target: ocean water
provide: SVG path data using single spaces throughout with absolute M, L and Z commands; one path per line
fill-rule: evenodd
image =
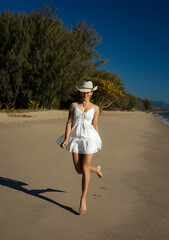
M 169 125 L 169 112 L 163 112 L 165 113 L 155 114 L 153 115 L 165 124 L 168 125 Z

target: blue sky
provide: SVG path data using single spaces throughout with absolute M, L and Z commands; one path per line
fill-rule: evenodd
M 86 19 L 88 25 L 92 24 L 94 29 L 97 31 L 102 38 L 102 42 L 96 47 L 96 51 L 100 54 L 101 59 L 110 60 L 102 67 L 119 75 L 127 90 L 134 95 L 142 98 L 146 97 L 153 101 L 162 100 L 169 104 L 169 13 L 169 1 L 137 0 L 122 0 L 69 0 L 53 0 L 51 6 L 58 9 L 57 11 L 58 17 L 62 19 L 64 25 L 68 26 L 75 25 L 78 21 L 79 23 Z M 7 10 L 14 12 L 23 11 L 28 13 L 32 10 L 43 7 L 43 4 L 49 2 L 44 0 L 0 0 L 0 11 Z

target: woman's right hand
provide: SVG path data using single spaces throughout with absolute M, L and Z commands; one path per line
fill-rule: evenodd
M 68 144 L 68 140 L 64 140 L 64 141 L 61 145 L 61 146 L 64 150 Z

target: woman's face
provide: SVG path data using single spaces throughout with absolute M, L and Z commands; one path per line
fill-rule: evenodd
M 80 92 L 82 99 L 82 100 L 87 101 L 89 101 L 93 93 L 94 92 Z

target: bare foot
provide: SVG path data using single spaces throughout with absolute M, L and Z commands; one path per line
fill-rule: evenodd
M 97 170 L 97 174 L 101 179 L 103 176 L 103 175 L 101 171 L 101 166 L 99 164 L 97 167 L 98 172 Z
M 84 214 L 87 210 L 86 205 L 86 201 L 84 199 L 83 200 L 81 196 L 80 204 L 79 213 L 80 215 Z

